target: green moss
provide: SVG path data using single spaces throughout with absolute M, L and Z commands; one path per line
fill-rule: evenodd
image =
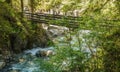
M 11 44 L 12 44 L 15 46 L 16 43 L 19 43 L 17 44 L 21 43 L 28 37 L 26 36 L 30 36 L 31 33 L 32 35 L 32 31 L 29 24 L 26 22 L 28 21 L 26 21 L 22 18 L 21 17 L 18 13 L 14 11 L 14 9 L 6 3 L 5 2 L 1 3 L 0 1 L 0 48 L 8 50 L 11 48 Z M 15 39 L 14 43 L 12 43 L 11 42 L 11 36 L 15 38 L 14 41 Z M 15 48 L 16 50 L 20 50 L 20 46 L 21 44 L 17 47 L 19 48 Z M 21 41 L 21 42 L 18 42 L 20 41 Z

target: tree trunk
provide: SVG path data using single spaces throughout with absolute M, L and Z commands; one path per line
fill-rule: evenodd
M 6 0 L 6 2 L 10 4 L 12 0 Z
M 6 0 L 5 2 L 11 5 L 12 7 L 12 0 Z
M 21 4 L 21 17 L 24 17 L 23 10 L 24 12 L 24 5 L 23 0 L 20 0 Z
M 31 13 L 32 13 L 31 16 L 31 22 L 33 25 L 33 19 L 32 21 L 33 16 L 34 8 L 33 4 L 34 6 L 34 2 L 35 1 L 31 0 L 30 1 Z

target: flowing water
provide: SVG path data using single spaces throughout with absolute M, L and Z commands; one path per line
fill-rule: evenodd
M 12 70 L 16 70 L 22 72 L 44 72 L 41 68 L 40 70 L 40 66 L 37 62 L 36 64 L 36 61 L 41 58 L 38 57 L 36 57 L 36 53 L 39 51 L 41 51 L 45 50 L 45 51 L 49 50 L 53 50 L 53 47 L 43 48 L 38 48 L 40 47 L 36 48 L 32 48 L 34 49 L 24 51 L 24 52 L 21 56 L 20 54 L 19 61 L 19 62 L 11 65 L 10 69 Z M 48 60 L 46 58 L 44 59 L 42 58 L 44 60 Z
M 37 57 L 36 54 L 38 51 L 45 51 L 50 50 L 54 51 L 54 47 L 43 48 L 37 47 L 38 48 L 34 48 L 30 50 L 27 50 L 22 53 L 17 55 L 16 58 L 16 62 L 14 62 L 8 67 L 3 71 L 1 72 L 44 72 L 46 71 L 42 70 L 40 64 L 43 64 L 41 63 L 37 63 L 36 61 L 39 59 L 45 60 L 49 60 L 49 58 L 47 57 Z M 86 43 L 86 42 L 90 40 L 87 39 L 92 39 L 92 36 L 91 38 L 87 38 L 87 36 L 89 36 L 91 32 L 92 31 L 86 30 L 81 30 L 77 32 L 71 35 L 72 34 L 62 35 L 64 36 L 59 36 L 53 39 L 53 40 L 58 47 L 59 45 L 59 47 L 68 45 L 69 44 L 65 41 L 69 41 L 70 45 L 71 43 L 72 48 L 76 49 L 74 50 L 79 50 L 79 40 L 83 43 L 81 44 L 82 48 L 82 51 L 87 51 L 85 52 L 91 53 L 91 52 Z M 93 51 L 97 50 L 94 48 Z M 70 41 L 69 39 L 70 37 Z M 94 44 L 92 45 L 94 46 Z

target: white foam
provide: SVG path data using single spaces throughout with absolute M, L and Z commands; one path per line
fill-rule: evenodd
M 32 48 L 34 49 L 23 51 L 26 53 L 24 54 L 31 53 L 33 55 L 37 54 L 35 53 L 41 50 L 53 50 L 54 48 L 53 47 L 43 48 L 38 47 L 36 48 Z

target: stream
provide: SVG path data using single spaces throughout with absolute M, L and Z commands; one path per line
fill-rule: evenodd
M 42 70 L 40 64 L 43 64 L 41 63 L 40 63 L 35 62 L 39 59 L 45 60 L 49 60 L 49 57 L 45 55 L 41 56 L 42 55 L 38 56 L 40 54 L 36 54 L 43 51 L 47 53 L 47 51 L 49 55 L 51 51 L 52 52 L 53 52 L 52 54 L 56 53 L 54 52 L 54 48 L 56 47 L 52 46 L 54 47 L 40 48 L 41 47 L 34 48 L 30 50 L 26 50 L 22 53 L 15 56 L 15 61 L 9 65 L 9 66 L 5 68 L 1 71 L 0 72 L 44 72 L 46 71 Z M 79 50 L 79 40 L 83 43 L 81 44 L 82 48 L 82 51 L 89 52 L 87 53 L 91 54 L 91 52 L 86 43 L 86 42 L 90 41 L 87 39 L 91 39 L 92 40 L 91 45 L 94 47 L 95 47 L 94 45 L 95 43 L 92 37 L 87 37 L 90 36 L 91 32 L 90 30 L 80 30 L 75 33 L 71 34 L 68 33 L 64 35 L 60 35 L 59 28 L 57 33 L 57 30 L 53 29 L 53 30 L 51 29 L 52 32 L 53 32 L 52 34 L 51 36 L 50 36 L 56 45 L 56 46 L 63 47 L 61 46 L 66 46 L 68 45 L 67 41 L 68 43 L 68 40 L 71 45 L 73 49 L 78 50 Z M 56 37 L 52 37 L 54 34 L 53 33 L 56 33 L 58 36 Z M 96 48 L 94 48 L 92 50 L 94 53 L 96 50 Z M 66 31 L 66 28 L 65 29 Z

